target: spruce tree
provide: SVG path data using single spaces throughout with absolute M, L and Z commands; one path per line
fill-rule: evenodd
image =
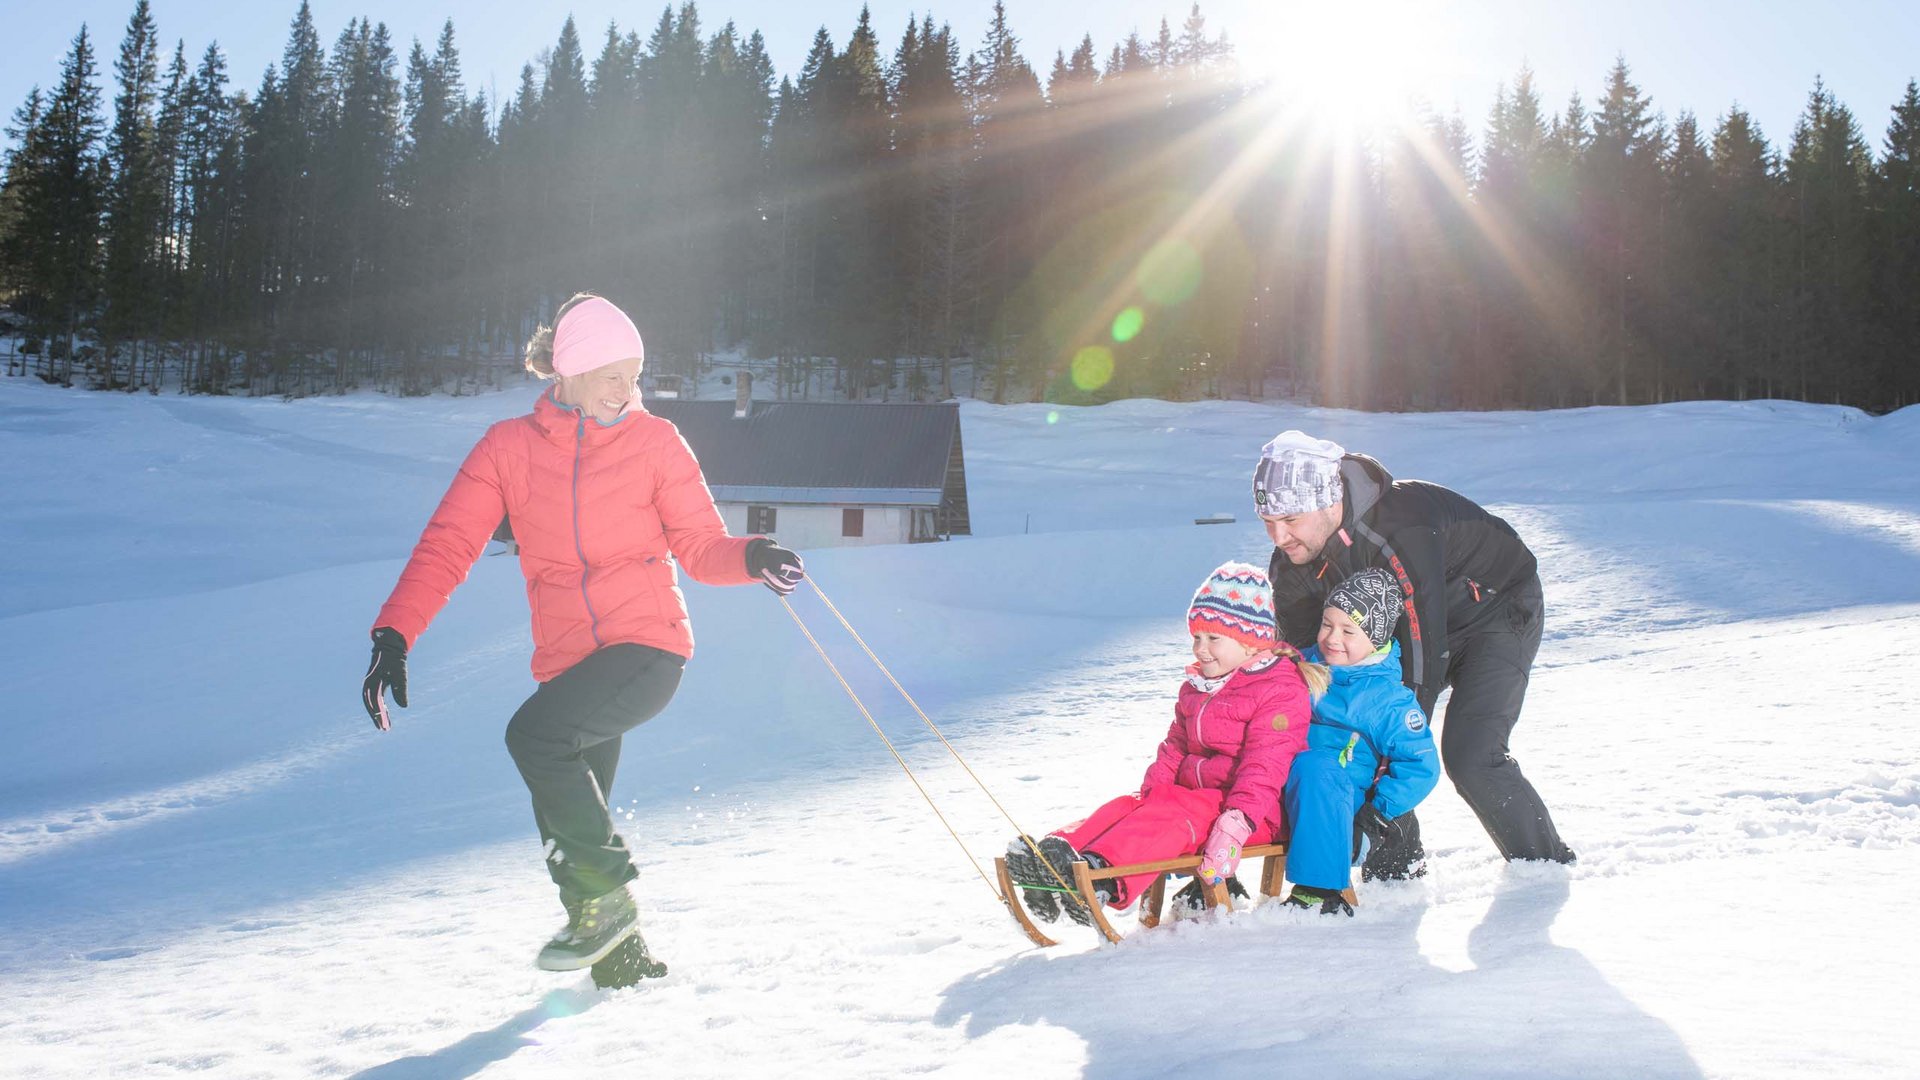
M 228 98 L 226 62 L 217 43 L 210 43 L 192 79 L 179 156 L 182 163 L 184 213 L 187 219 L 186 283 L 181 315 L 184 335 L 192 341 L 193 374 L 184 379 L 187 389 L 205 392 L 225 392 L 225 377 L 213 362 L 216 354 L 207 338 L 225 329 L 236 300 L 232 286 L 240 204 L 240 106 Z
M 156 33 L 148 0 L 137 0 L 114 68 L 118 83 L 114 120 L 106 142 L 106 166 L 111 180 L 107 195 L 102 332 L 102 386 L 132 388 L 142 346 L 139 339 L 155 334 L 158 307 L 159 253 L 166 198 L 167 163 L 161 160 L 156 118 L 160 77 Z M 123 343 L 131 351 L 124 379 L 115 366 Z
M 42 164 L 17 209 L 22 218 L 36 223 L 41 240 L 33 245 L 35 261 L 24 276 L 37 284 L 38 306 L 50 331 L 63 337 L 57 350 L 50 346 L 46 355 L 60 358 L 58 381 L 71 386 L 78 334 L 94 322 L 101 269 L 100 244 L 108 175 L 99 144 L 105 128 L 91 42 L 83 24 L 62 64 L 59 81 L 42 115 L 36 156 Z
M 1874 307 L 1879 367 L 1887 393 L 1881 404 L 1892 409 L 1920 401 L 1920 83 L 1910 79 L 1901 100 L 1893 106 L 1873 189 L 1876 268 Z
M 1675 384 L 1657 389 L 1659 398 L 1708 396 L 1714 376 L 1708 361 L 1712 336 L 1708 312 L 1715 263 L 1710 231 L 1716 205 L 1707 147 L 1694 114 L 1684 110 L 1675 122 L 1664 168 L 1663 211 L 1656 236 L 1661 252 L 1661 275 L 1655 282 L 1658 319 L 1652 330 L 1653 348 Z
M 1871 157 L 1852 113 L 1817 79 L 1785 155 L 1785 183 L 1792 216 L 1789 232 L 1789 272 L 1793 285 L 1790 306 L 1789 344 L 1795 395 L 1803 400 L 1828 400 L 1840 394 L 1853 401 L 1870 389 L 1870 372 L 1863 363 L 1865 298 L 1871 276 L 1867 238 L 1867 190 L 1872 171 Z
M 1716 328 L 1713 369 L 1733 397 L 1770 396 L 1785 392 L 1780 382 L 1784 276 L 1781 260 L 1781 215 L 1776 157 L 1752 118 L 1736 104 L 1717 123 L 1710 148 L 1713 185 L 1718 209 L 1713 241 L 1719 264 L 1711 312 Z
M 163 80 L 156 120 L 156 155 L 164 170 L 159 229 L 157 313 L 153 321 L 155 334 L 170 342 L 179 340 L 184 329 L 185 263 L 191 243 L 190 219 L 187 206 L 186 167 L 184 153 L 187 117 L 192 108 L 193 82 L 185 55 L 183 40 L 177 40 L 175 52 Z M 157 363 L 149 368 L 148 389 L 157 392 L 164 370 Z
M 998 0 L 984 40 L 969 61 L 970 110 L 977 119 L 978 218 L 984 241 L 981 248 L 981 300 L 985 322 L 976 332 L 983 343 L 997 401 L 1003 400 L 1010 382 L 1026 382 L 1036 397 L 1044 391 L 1047 371 L 1058 358 L 1038 330 L 1045 303 L 1022 286 L 1038 255 L 1041 145 L 1044 100 L 1035 74 L 1020 52 L 1019 41 L 1010 28 L 1004 3 Z
M 1585 157 L 1586 207 L 1582 217 L 1589 222 L 1590 294 L 1598 315 L 1594 328 L 1598 351 L 1592 356 L 1598 386 L 1610 381 L 1615 404 L 1631 404 L 1633 387 L 1645 385 L 1644 377 L 1653 360 L 1646 336 L 1647 309 L 1662 181 L 1660 171 L 1663 145 L 1650 100 L 1631 79 L 1630 70 L 1622 56 L 1609 72 L 1606 92 L 1592 118 L 1593 139 Z
M 5 132 L 10 144 L 4 156 L 4 177 L 0 179 L 0 293 L 9 297 L 16 313 L 25 319 L 27 333 L 44 360 L 45 348 L 37 342 L 45 335 L 49 320 L 42 285 L 37 276 L 46 262 L 42 250 L 50 239 L 42 225 L 31 214 L 44 188 L 47 166 L 43 145 L 45 101 L 37 84 L 14 113 Z

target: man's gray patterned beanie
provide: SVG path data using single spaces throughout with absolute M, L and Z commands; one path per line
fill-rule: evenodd
M 1345 449 L 1332 441 L 1313 438 L 1297 430 L 1290 430 L 1280 434 L 1263 446 L 1253 479 L 1256 512 L 1263 517 L 1284 517 L 1330 507 L 1339 503 L 1345 495 L 1340 473 L 1340 464 Z

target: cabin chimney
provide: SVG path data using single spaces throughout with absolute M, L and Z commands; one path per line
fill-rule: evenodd
M 751 405 L 751 387 L 752 377 L 751 372 L 742 370 L 736 374 L 736 397 L 733 415 L 735 419 L 744 419 L 749 416 Z

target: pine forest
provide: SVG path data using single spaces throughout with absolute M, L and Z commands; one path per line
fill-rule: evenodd
M 1485 118 L 1433 112 L 1362 139 L 1325 139 L 1276 88 L 1250 75 L 1198 4 L 1161 22 L 1156 34 L 1028 57 L 998 3 L 982 41 L 961 41 L 931 14 L 888 28 L 852 12 L 840 35 L 821 27 L 799 72 L 776 73 L 760 32 L 706 24 L 694 2 L 667 7 L 651 27 L 579 27 L 569 18 L 496 101 L 467 85 L 453 21 L 431 42 L 396 43 L 382 22 L 355 18 L 329 44 L 302 1 L 278 62 L 246 86 L 216 44 L 165 46 L 148 0 L 137 0 L 115 53 L 82 26 L 60 66 L 11 113 L 0 193 L 0 303 L 10 324 L 7 373 L 97 389 L 206 394 L 465 393 L 520 377 L 518 353 L 532 331 L 575 291 L 603 293 L 633 313 L 647 340 L 647 373 L 688 377 L 740 366 L 788 397 L 919 401 L 967 393 L 997 401 L 1094 403 L 1122 398 L 1279 398 L 1374 410 L 1543 408 L 1715 398 L 1789 398 L 1889 410 L 1920 400 L 1920 85 L 1877 115 L 1857 115 L 1817 80 L 1792 131 L 1766 133 L 1736 105 L 1712 117 L 1663 110 L 1621 56 L 1588 100 L 1547 101 L 1519 59 Z

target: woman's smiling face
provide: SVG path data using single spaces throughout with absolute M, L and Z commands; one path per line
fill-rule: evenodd
M 586 414 L 603 423 L 614 423 L 639 391 L 636 383 L 642 364 L 641 358 L 632 357 L 601 366 L 578 375 L 560 377 L 555 394 L 555 400 L 562 404 L 581 408 Z

